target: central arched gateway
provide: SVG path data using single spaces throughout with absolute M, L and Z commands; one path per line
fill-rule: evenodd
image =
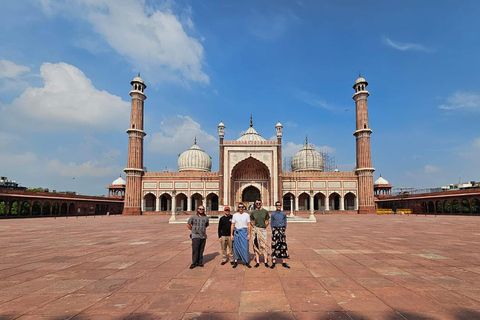
M 269 170 L 265 164 L 258 160 L 250 156 L 250 157 L 236 164 L 232 170 L 231 179 L 231 199 L 233 199 L 232 205 L 236 206 L 240 202 L 252 202 L 258 198 L 262 199 L 264 206 L 269 206 L 271 202 L 270 195 L 271 179 Z
M 257 199 L 259 199 L 261 198 L 259 189 L 253 186 L 249 186 L 245 188 L 242 193 L 242 202 L 253 202 Z

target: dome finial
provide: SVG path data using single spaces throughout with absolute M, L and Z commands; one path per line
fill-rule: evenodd
M 197 143 L 197 138 L 195 134 L 194 142 L 195 146 Z
M 250 127 L 253 127 L 253 117 L 251 113 L 250 122 Z
M 306 140 L 305 144 L 308 145 L 308 135 L 306 135 L 306 139 L 305 142 Z
M 359 78 L 361 78 L 361 72 L 359 70 Z
M 138 77 L 140 77 L 140 71 L 138 71 Z

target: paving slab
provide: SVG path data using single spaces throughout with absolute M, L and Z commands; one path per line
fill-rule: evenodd
M 222 266 L 220 246 L 216 238 L 216 224 L 209 228 L 204 260 L 206 266 L 190 269 L 191 247 L 189 232 L 184 224 L 168 224 L 168 216 L 121 216 L 53 219 L 49 218 L 0 220 L 3 230 L 0 237 L 0 319 L 176 319 L 180 320 L 203 319 L 277 319 L 350 319 L 480 319 L 480 217 L 452 216 L 339 215 L 317 215 L 317 223 L 289 224 L 287 231 L 291 269 L 285 269 L 278 262 L 274 269 L 265 268 L 263 264 L 257 269 L 240 265 L 235 269 L 228 263 Z

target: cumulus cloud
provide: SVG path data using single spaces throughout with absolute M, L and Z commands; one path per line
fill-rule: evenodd
M 425 165 L 424 170 L 424 172 L 428 174 L 438 172 L 439 170 L 439 168 L 435 166 L 431 165 Z
M 384 44 L 390 47 L 400 51 L 415 51 L 432 52 L 433 50 L 426 47 L 420 44 L 408 43 L 399 42 L 395 42 L 388 38 L 384 38 L 383 40 Z
M 146 4 L 145 1 L 129 0 L 114 1 L 110 0 L 88 0 L 64 1 L 39 0 L 43 6 L 45 13 L 50 15 L 66 12 L 72 16 L 87 20 L 98 34 L 116 51 L 131 63 L 132 67 L 136 70 L 141 70 L 144 76 L 153 82 L 161 80 L 174 81 L 191 81 L 209 84 L 209 77 L 202 70 L 204 62 L 204 49 L 198 40 L 186 33 L 184 24 L 188 30 L 193 30 L 194 26 L 191 16 L 191 9 L 182 11 L 180 18 L 176 16 L 165 6 L 160 10 Z
M 171 155 L 177 155 L 191 147 L 194 144 L 195 135 L 197 139 L 197 145 L 208 153 L 216 151 L 218 148 L 218 142 L 215 137 L 202 130 L 200 124 L 193 120 L 190 116 L 186 116 L 177 115 L 163 120 L 160 124 L 161 131 L 153 133 L 151 136 L 147 136 L 147 147 L 149 151 L 160 154 Z
M 44 63 L 40 69 L 40 74 L 44 81 L 44 87 L 29 87 L 9 105 L 6 105 L 0 113 L 1 117 L 0 121 L 5 125 L 17 126 L 22 123 L 21 128 L 35 131 L 40 129 L 52 131 L 65 130 L 69 131 L 86 128 L 104 130 L 114 127 L 128 127 L 129 103 L 124 101 L 119 97 L 104 91 L 97 90 L 83 72 L 74 66 L 61 62 L 56 64 Z
M 480 95 L 478 94 L 458 91 L 447 98 L 447 104 L 443 104 L 439 106 L 440 109 L 447 110 L 457 110 L 459 109 L 472 111 L 475 110 L 480 110 Z
M 19 65 L 11 61 L 3 59 L 0 59 L 0 78 L 16 78 L 20 76 L 30 72 L 30 68 L 26 66 Z

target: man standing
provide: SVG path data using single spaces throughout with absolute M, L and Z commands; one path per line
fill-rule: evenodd
M 225 265 L 227 261 L 227 247 L 228 249 L 228 257 L 232 266 L 234 263 L 234 258 L 232 249 L 231 230 L 232 220 L 232 216 L 230 213 L 230 207 L 226 206 L 224 209 L 224 215 L 219 220 L 218 228 L 218 232 L 219 242 L 221 243 L 222 255 L 222 261 L 221 265 Z
M 203 205 L 200 205 L 197 209 L 196 215 L 191 216 L 188 221 L 187 224 L 188 229 L 191 230 L 192 248 L 192 263 L 190 269 L 197 267 L 203 267 L 203 254 L 207 238 L 206 229 L 209 225 L 209 218 L 205 214 L 205 209 Z
M 250 216 L 252 227 L 252 232 L 254 239 L 254 244 L 253 246 L 255 254 L 256 263 L 254 267 L 257 268 L 260 264 L 260 254 L 264 255 L 264 261 L 265 267 L 269 268 L 268 261 L 268 252 L 267 233 L 266 229 L 269 224 L 270 220 L 270 216 L 267 210 L 262 208 L 262 202 L 258 198 L 255 202 L 255 209 L 251 212 Z
M 238 212 L 233 215 L 231 229 L 231 240 L 233 241 L 234 257 L 234 261 L 233 268 L 237 267 L 239 259 L 245 262 L 247 267 L 251 269 L 251 265 L 249 263 L 249 242 L 251 235 L 250 216 L 244 212 L 245 207 L 243 203 L 239 203 L 238 208 L 239 212 Z
M 272 252 L 272 270 L 275 266 L 275 258 L 282 259 L 282 266 L 288 269 L 291 268 L 287 264 L 285 259 L 289 258 L 285 232 L 286 232 L 287 222 L 287 217 L 285 213 L 281 209 L 281 202 L 277 201 L 275 204 L 276 208 L 276 211 L 272 212 L 271 216 L 272 238 L 272 246 L 271 244 Z

